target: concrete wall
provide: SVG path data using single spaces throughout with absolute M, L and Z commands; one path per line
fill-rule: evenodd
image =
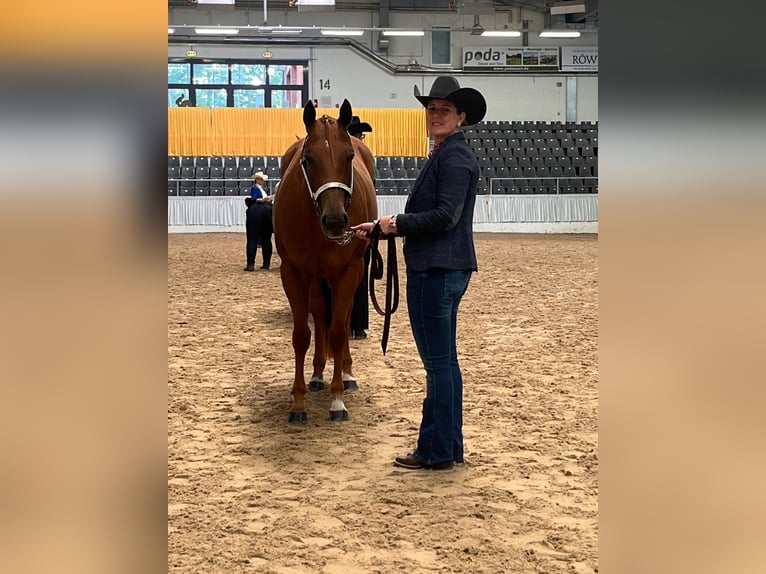
M 367 108 L 412 108 L 420 105 L 413 95 L 413 86 L 417 84 L 422 93 L 427 93 L 433 81 L 434 75 L 393 75 L 356 52 L 344 46 L 295 47 L 259 45 L 235 46 L 199 44 L 193 46 L 199 58 L 260 58 L 267 48 L 273 55 L 273 60 L 288 59 L 309 60 L 309 98 L 330 98 L 331 106 L 348 98 L 354 107 Z M 473 87 L 482 92 L 488 103 L 487 120 L 503 120 L 566 121 L 566 74 L 510 74 L 499 76 L 476 74 L 459 76 L 460 85 Z M 577 121 L 598 121 L 598 76 L 577 76 Z M 184 57 L 189 44 L 173 44 L 168 47 L 168 57 Z M 320 88 L 319 79 L 330 80 L 330 89 Z

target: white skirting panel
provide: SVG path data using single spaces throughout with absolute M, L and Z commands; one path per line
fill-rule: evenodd
M 583 232 L 572 230 L 597 229 L 598 213 L 598 195 L 574 195 L 533 196 L 517 195 L 487 195 L 477 196 L 474 217 L 477 231 L 485 229 L 499 231 L 509 224 L 514 229 L 544 229 L 548 232 L 557 232 L 557 224 L 562 223 L 560 232 Z M 243 196 L 224 197 L 168 197 L 168 232 L 213 231 L 244 231 L 246 209 Z M 395 214 L 403 212 L 407 196 L 377 196 L 379 215 Z
M 227 196 L 222 197 L 168 197 L 168 226 L 188 226 L 192 225 L 229 227 L 241 225 L 244 229 L 245 222 L 246 206 L 244 202 L 245 196 Z

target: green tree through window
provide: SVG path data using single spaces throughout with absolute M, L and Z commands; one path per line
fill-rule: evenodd
M 168 62 L 168 105 L 174 108 L 176 99 L 182 95 L 198 107 L 301 107 L 308 98 L 308 88 L 306 84 L 307 62 L 272 62 L 217 60 L 203 62 L 178 58 Z

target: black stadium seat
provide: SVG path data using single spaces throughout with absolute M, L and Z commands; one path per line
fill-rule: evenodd
M 232 195 L 236 196 L 239 195 L 239 186 L 237 180 L 225 180 L 225 195 L 229 196 Z
M 238 166 L 240 169 L 244 167 L 250 169 L 248 168 L 252 168 L 252 158 L 249 156 L 240 156 L 238 159 Z
M 256 171 L 261 170 L 266 166 L 266 160 L 264 156 L 253 156 L 252 161 L 252 166 Z
M 195 195 L 202 195 L 206 196 L 210 194 L 210 180 L 199 180 L 195 182 Z

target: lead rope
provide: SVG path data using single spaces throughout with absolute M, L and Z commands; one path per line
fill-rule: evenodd
M 395 235 L 383 236 L 388 242 L 386 287 L 385 294 L 385 308 L 381 309 L 375 296 L 374 283 L 376 279 L 380 280 L 383 276 L 383 261 L 378 249 L 378 245 L 382 232 L 380 224 L 376 223 L 371 233 L 370 241 L 371 259 L 369 283 L 370 298 L 377 313 L 384 317 L 384 322 L 381 346 L 384 356 L 386 352 L 389 335 L 391 316 L 398 308 L 399 300 L 399 288 L 398 269 L 396 257 Z

